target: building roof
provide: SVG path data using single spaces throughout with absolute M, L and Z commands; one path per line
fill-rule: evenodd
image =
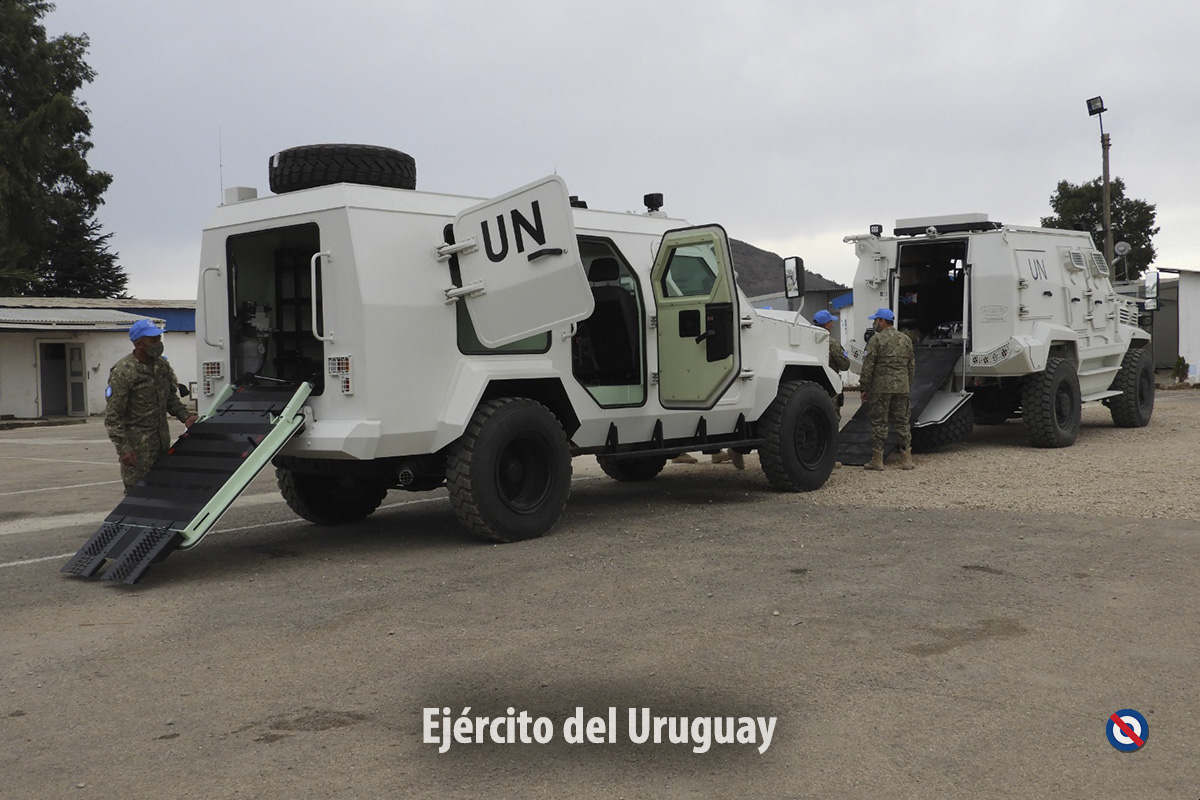
M 91 309 L 120 309 L 124 308 L 141 309 L 150 308 L 173 309 L 195 309 L 196 300 L 161 300 L 130 298 L 73 298 L 39 297 L 0 297 L 0 308 L 68 308 Z
M 55 330 L 68 331 L 90 330 L 99 331 L 128 331 L 132 324 L 143 317 L 137 315 L 108 309 L 25 307 L 5 307 L 0 299 L 0 330 L 47 331 Z

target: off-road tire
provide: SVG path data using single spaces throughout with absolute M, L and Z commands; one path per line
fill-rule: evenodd
M 415 160 L 407 154 L 390 148 L 367 145 L 345 144 L 320 144 L 295 147 L 283 150 L 272 156 L 269 162 L 269 183 L 271 191 L 279 194 L 339 183 L 349 183 L 412 190 L 416 188 L 416 175 Z
M 366 518 L 379 507 L 387 493 L 387 487 L 380 482 L 368 479 L 332 476 L 325 474 L 298 472 L 286 467 L 276 467 L 276 477 L 280 491 L 288 506 L 299 516 L 311 522 L 324 525 L 351 522 Z
M 1119 427 L 1128 428 L 1144 427 L 1149 424 L 1153 411 L 1155 399 L 1155 384 L 1152 358 L 1145 348 L 1132 348 L 1126 352 L 1119 370 L 1109 389 L 1123 392 L 1120 396 L 1111 398 L 1107 401 L 1114 424 Z
M 953 413 L 950 418 L 939 424 L 911 428 L 912 448 L 914 452 L 928 452 L 960 442 L 968 438 L 973 431 L 975 423 L 975 415 L 969 400 Z
M 1075 442 L 1080 428 L 1081 412 L 1081 397 L 1078 379 L 1073 363 L 1061 357 L 1049 357 L 1044 371 L 1029 375 L 1024 379 L 1021 389 L 1021 416 L 1029 443 L 1034 447 L 1051 448 L 1068 447 Z
M 448 450 L 447 483 L 451 505 L 460 522 L 474 534 L 491 540 L 507 542 L 536 538 L 547 532 L 559 519 L 569 495 L 572 468 L 567 438 L 560 422 L 548 408 L 532 400 L 512 397 L 487 401 L 480 405 L 463 434 Z
M 761 467 L 773 488 L 785 491 L 810 491 L 822 487 L 832 471 L 837 457 L 838 418 L 832 401 L 824 388 L 810 381 L 780 383 L 777 395 L 759 421 L 759 430 L 765 442 L 759 449 Z
M 652 456 L 629 458 L 614 458 L 602 456 L 597 456 L 597 460 L 604 473 L 615 480 L 623 482 L 642 482 L 655 478 L 666 465 L 666 457 L 660 456 Z

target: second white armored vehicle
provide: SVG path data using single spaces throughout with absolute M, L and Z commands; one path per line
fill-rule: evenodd
M 855 309 L 892 308 L 900 330 L 912 336 L 917 350 L 918 376 L 912 391 L 913 447 L 927 449 L 956 442 L 970 433 L 975 422 L 994 423 L 1020 417 L 1032 445 L 1043 447 L 1069 447 L 1078 436 L 1082 402 L 1100 401 L 1109 407 L 1116 426 L 1145 427 L 1152 416 L 1155 386 L 1147 333 L 1137 327 L 1138 310 L 1135 302 L 1116 293 L 1106 264 L 1087 233 L 999 224 L 978 213 L 955 216 L 898 220 L 892 236 L 884 236 L 877 226 L 870 234 L 850 236 L 859 261 L 853 285 Z M 859 325 L 845 345 L 853 367 L 859 369 L 869 332 Z M 843 459 L 855 464 L 859 432 L 843 428 Z

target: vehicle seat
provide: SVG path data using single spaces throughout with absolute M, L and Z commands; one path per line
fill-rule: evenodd
M 577 336 L 581 350 L 587 351 L 580 362 L 581 378 L 589 383 L 622 385 L 640 382 L 639 369 L 637 326 L 638 316 L 636 301 L 628 291 L 615 283 L 620 278 L 620 266 L 615 258 L 603 257 L 592 260 L 587 271 L 595 306 L 592 316 L 579 323 Z

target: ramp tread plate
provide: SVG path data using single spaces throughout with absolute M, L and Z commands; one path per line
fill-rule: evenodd
M 149 567 L 183 543 L 185 529 L 246 463 L 246 457 L 279 426 L 281 414 L 304 387 L 283 387 L 236 392 L 226 403 L 183 435 L 115 509 L 61 571 L 83 577 L 92 577 L 106 562 L 110 565 L 100 577 L 135 584 Z

